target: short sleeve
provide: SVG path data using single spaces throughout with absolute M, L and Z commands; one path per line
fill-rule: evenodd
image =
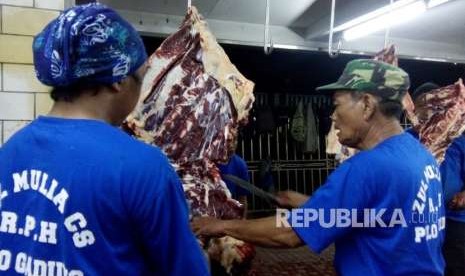
M 369 204 L 369 198 L 370 188 L 367 189 L 368 179 L 364 170 L 358 168 L 348 160 L 338 167 L 328 178 L 325 184 L 317 190 L 305 204 L 299 208 L 292 211 L 288 221 L 294 230 L 298 235 L 313 251 L 318 253 L 335 241 L 352 230 L 351 226 L 343 227 L 337 227 L 331 220 L 333 216 L 331 212 L 336 212 L 343 209 L 349 212 L 354 209 L 361 210 Z M 313 216 L 316 215 L 316 219 L 303 220 L 305 216 Z
M 444 198 L 445 202 L 449 202 L 455 194 L 463 189 L 463 185 L 465 177 L 465 165 L 462 148 L 461 144 L 456 141 L 454 141 L 449 147 L 446 152 L 444 161 L 440 164 L 441 178 L 443 184 L 444 194 Z
M 147 166 L 147 176 L 135 179 L 145 180 L 141 183 L 133 183 L 127 186 L 126 198 L 128 210 L 143 243 L 144 248 L 148 255 L 149 260 L 157 275 L 209 275 L 205 257 L 196 239 L 189 226 L 187 205 L 180 180 L 166 158 L 160 157 L 158 161 L 152 160 L 157 166 Z
M 245 161 L 241 158 L 238 158 L 238 160 L 236 170 L 236 175 L 240 178 L 246 181 L 250 182 L 247 165 Z M 245 196 L 250 194 L 248 191 L 240 187 L 236 187 L 236 192 L 237 196 Z

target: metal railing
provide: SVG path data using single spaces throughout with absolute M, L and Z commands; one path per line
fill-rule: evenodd
M 301 150 L 299 143 L 292 138 L 290 133 L 292 117 L 292 112 L 285 118 L 281 115 L 280 121 L 285 123 L 278 124 L 273 131 L 265 133 L 258 133 L 249 137 L 240 137 L 237 151 L 246 161 L 248 166 L 251 182 L 261 188 L 268 189 L 274 192 L 288 190 L 293 190 L 310 195 L 323 184 L 331 171 L 335 168 L 336 164 L 334 158 L 325 153 L 325 134 L 319 132 L 317 142 L 318 146 L 316 151 L 310 153 L 306 153 Z M 317 95 L 313 96 L 305 95 L 275 95 L 274 104 L 278 97 L 285 98 L 284 103 L 287 106 L 295 109 L 300 101 L 306 104 L 323 104 L 330 105 L 331 101 L 324 96 Z M 273 207 L 265 201 L 251 193 L 248 198 L 248 205 L 249 215 L 254 216 L 273 211 Z M 269 159 L 271 164 L 272 186 L 268 187 L 261 182 L 260 175 L 260 168 L 265 159 Z M 256 107 L 258 108 L 270 105 L 268 94 L 256 94 Z
M 325 137 L 326 133 L 318 133 L 318 146 L 316 151 L 311 153 L 305 153 L 299 148 L 299 144 L 292 138 L 290 134 L 292 115 L 290 114 L 285 118 L 280 119 L 286 123 L 278 125 L 274 131 L 266 133 L 260 133 L 247 137 L 241 136 L 239 140 L 237 152 L 246 160 L 248 167 L 251 182 L 261 188 L 269 188 L 273 192 L 291 190 L 310 195 L 325 183 L 327 176 L 337 167 L 337 162 L 332 155 L 326 154 L 326 141 Z M 331 102 L 329 98 L 324 99 L 322 95 L 280 95 L 274 94 L 274 99 L 270 100 L 270 96 L 266 94 L 256 94 L 256 108 L 277 104 L 278 98 L 285 99 L 285 104 L 295 110 L 300 100 L 306 104 L 317 103 L 326 105 L 330 108 Z M 252 217 L 257 216 L 265 215 L 274 211 L 274 207 L 259 197 L 252 194 L 248 196 L 248 215 Z M 260 181 L 260 168 L 262 164 L 268 157 L 271 162 L 271 171 L 273 183 L 272 187 L 265 187 Z M 401 119 L 401 125 L 405 128 L 412 127 L 405 115 Z

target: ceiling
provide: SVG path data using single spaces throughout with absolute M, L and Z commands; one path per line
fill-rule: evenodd
M 448 60 L 446 61 L 465 63 L 465 17 L 463 13 L 465 9 L 465 0 L 451 0 L 444 4 L 430 9 L 413 20 L 390 29 L 389 41 L 397 46 L 400 55 L 407 58 Z M 275 48 L 304 49 L 326 51 L 328 47 L 328 34 L 331 11 L 331 0 L 270 0 L 270 29 Z M 266 0 L 192 0 L 192 4 L 195 5 L 208 22 L 211 29 L 220 42 L 259 46 L 263 45 L 263 32 L 264 28 Z M 187 8 L 187 0 L 100 0 L 99 2 L 106 4 L 118 10 L 144 35 L 165 36 L 175 31 L 182 20 Z M 336 0 L 335 19 L 336 26 L 369 12 L 389 4 L 391 0 Z M 371 53 L 379 51 L 384 46 L 385 32 L 381 32 L 349 42 L 343 42 L 341 48 L 342 52 L 363 53 Z M 340 34 L 336 34 L 336 41 Z

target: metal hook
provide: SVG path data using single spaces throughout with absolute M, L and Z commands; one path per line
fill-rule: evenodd
M 266 8 L 265 19 L 264 38 L 264 52 L 266 55 L 270 55 L 272 53 L 273 49 L 273 43 L 271 35 L 269 28 L 270 7 L 270 0 L 266 0 Z
M 331 49 L 329 51 L 329 56 L 332 58 L 336 58 L 340 54 L 342 47 L 342 39 L 339 39 L 337 45 L 337 47 L 335 51 L 332 50 L 332 46 Z
M 332 0 L 331 7 L 330 29 L 329 35 L 328 48 L 328 53 L 330 57 L 331 58 L 335 58 L 339 55 L 341 47 L 342 47 L 342 40 L 339 40 L 338 45 L 336 51 L 333 51 L 332 47 L 333 45 L 334 24 L 335 10 L 336 0 Z
M 388 25 L 385 30 L 384 47 L 385 48 L 387 48 L 389 44 L 390 29 L 389 25 Z M 394 1 L 395 0 L 390 0 L 390 5 L 392 6 Z

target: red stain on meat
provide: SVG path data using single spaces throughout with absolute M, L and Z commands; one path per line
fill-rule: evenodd
M 135 110 L 126 120 L 125 129 L 140 139 L 162 149 L 169 158 L 182 181 L 186 199 L 190 207 L 190 216 L 209 216 L 225 219 L 238 219 L 243 217 L 243 206 L 233 198 L 221 178 L 216 164 L 226 162 L 234 151 L 239 126 L 247 122 L 247 117 L 253 103 L 253 83 L 240 74 L 210 33 L 200 15 L 194 8 L 188 14 L 179 31 L 168 37 L 149 59 L 150 67 L 144 79 L 142 91 L 143 95 Z M 254 254 L 253 246 L 227 236 L 214 243 L 202 243 L 208 246 L 215 245 L 215 250 L 205 249 L 209 252 L 221 252 L 218 259 L 229 271 L 234 264 L 240 264 L 252 258 Z
M 444 159 L 445 152 L 453 140 L 462 134 L 465 129 L 465 88 L 460 78 L 455 84 L 433 90 L 420 96 L 419 100 L 424 102 L 428 112 L 427 119 L 414 127 L 419 134 L 420 140 L 432 153 L 440 164 Z

